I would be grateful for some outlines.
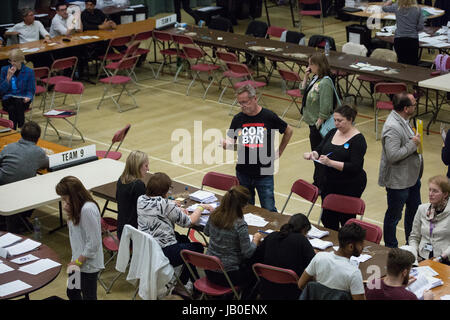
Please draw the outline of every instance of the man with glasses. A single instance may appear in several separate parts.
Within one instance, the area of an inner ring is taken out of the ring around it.
[[[255,204],[255,188],[257,191],[261,206],[266,209],[273,212],[278,212],[275,206],[274,191],[274,182],[273,175],[275,171],[275,160],[282,155],[293,133],[293,129],[273,112],[259,105],[255,89],[250,85],[246,85],[238,89],[237,94],[237,100],[241,107],[241,112],[234,116],[227,134],[228,138],[222,142],[223,149],[232,148],[237,145],[238,157],[238,162],[236,168],[236,175],[241,185],[249,189],[251,195],[250,204]],[[278,148],[275,152],[274,143],[277,130],[283,136]]]
[[[414,116],[416,109],[416,101],[413,95],[403,92],[394,96],[393,101],[394,109],[387,118],[382,131],[382,152],[379,173],[379,185],[386,188],[387,196],[387,209],[384,220],[384,240],[387,247],[398,247],[398,242],[396,236],[396,228],[398,223],[402,217],[403,208],[406,204],[404,224],[405,234],[406,241],[408,239],[411,232],[415,214],[419,205],[421,204],[420,191],[420,180],[423,170],[423,160],[417,149],[420,143],[420,135],[414,132],[409,123],[410,118]]]
[[[52,20],[50,29],[50,33],[51,37],[62,36],[68,36],[76,31],[81,33],[82,29],[81,22],[67,12],[67,4],[63,3],[56,4],[56,11],[57,13]]]
[[[34,11],[29,8],[25,8],[21,10],[21,15],[24,21],[15,25],[9,29],[5,32],[5,36],[18,36],[20,43],[25,43],[39,40],[41,35],[44,38],[46,43],[50,42],[50,35],[46,30],[41,22],[35,20]]]

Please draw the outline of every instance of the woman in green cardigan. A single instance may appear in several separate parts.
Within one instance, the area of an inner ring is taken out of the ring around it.
[[[310,131],[309,139],[310,139],[311,150],[314,150],[321,142],[323,138],[319,132],[321,125],[333,114],[333,94],[334,96],[333,82],[330,77],[331,71],[326,56],[320,52],[312,54],[309,58],[309,64],[302,83],[300,89],[303,96],[302,106],[303,114],[303,120],[308,124]],[[318,164],[315,163],[314,180],[314,184],[320,188],[319,184],[320,174]],[[314,77],[308,82],[310,73],[314,73]]]

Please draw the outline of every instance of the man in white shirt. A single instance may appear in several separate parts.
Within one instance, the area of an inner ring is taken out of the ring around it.
[[[52,20],[50,29],[50,33],[51,37],[61,36],[59,35],[66,36],[71,35],[74,31],[80,32],[82,31],[82,27],[80,22],[73,16],[67,12],[67,4],[61,3],[56,5],[56,11],[57,13]]]
[[[50,42],[50,36],[49,34],[40,21],[35,21],[34,11],[29,8],[25,8],[21,10],[21,14],[23,18],[23,22],[18,23],[11,28],[6,31],[5,34],[7,36],[11,36],[18,35],[20,43],[25,43],[39,40],[40,34],[45,40],[45,42]]]
[[[337,252],[320,252],[316,254],[301,276],[298,282],[298,287],[303,290],[308,282],[312,281],[315,277],[315,281],[331,289],[339,290],[349,292],[354,300],[365,300],[365,292],[361,272],[358,267],[350,263],[350,257],[354,256],[358,257],[362,251],[366,232],[362,227],[355,223],[344,225],[340,230],[338,235],[339,243],[339,248]]]

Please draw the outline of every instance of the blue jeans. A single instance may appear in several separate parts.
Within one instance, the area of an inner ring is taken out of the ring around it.
[[[260,201],[261,207],[273,212],[278,212],[275,206],[274,191],[274,182],[273,175],[267,176],[262,176],[255,178],[242,173],[236,170],[236,175],[238,179],[240,184],[248,189],[251,195],[249,203],[253,205],[255,204],[255,188],[258,193],[258,196]]]
[[[403,208],[406,204],[404,224],[405,234],[407,243],[412,229],[414,218],[418,208],[421,203],[420,189],[421,183],[419,179],[414,186],[404,189],[394,189],[386,188],[387,192],[387,202],[388,206],[384,220],[384,238],[385,246],[394,248],[399,246],[396,236],[396,227],[402,216]]]

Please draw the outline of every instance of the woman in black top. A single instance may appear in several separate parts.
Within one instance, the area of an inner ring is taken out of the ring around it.
[[[146,192],[146,188],[145,183],[141,180],[149,170],[149,162],[147,154],[140,151],[132,151],[126,161],[125,168],[117,183],[116,197],[118,209],[118,220],[117,233],[119,240],[125,224],[129,224],[138,229],[137,218],[137,199]]]
[[[304,158],[308,160],[318,160],[324,165],[325,169],[321,178],[323,188],[321,192],[322,201],[329,194],[338,194],[356,197],[360,197],[365,189],[367,181],[366,173],[363,168],[364,161],[367,145],[364,136],[352,125],[358,112],[347,105],[335,109],[334,116],[336,129],[333,129],[326,135],[321,143],[313,152],[305,153]],[[340,224],[344,225],[347,220],[356,216],[325,210],[323,210],[322,221],[325,227],[335,230],[339,230]]]
[[[294,270],[299,277],[315,255],[314,250],[306,236],[307,232],[311,229],[311,225],[308,219],[305,215],[299,213],[292,216],[287,224],[283,225],[279,232],[273,232],[264,239],[257,248],[252,259],[253,263],[259,262],[269,265]],[[278,284],[262,279],[259,288],[260,299],[265,300],[297,300],[302,292],[296,284]]]

